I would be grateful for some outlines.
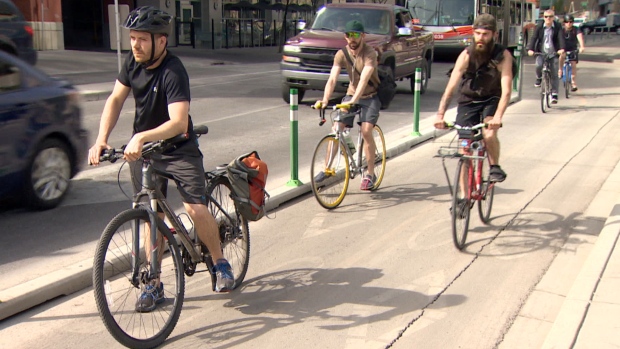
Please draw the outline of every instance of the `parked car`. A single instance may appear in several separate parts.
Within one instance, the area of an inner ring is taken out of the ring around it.
[[[4,200],[17,198],[32,209],[48,209],[57,206],[66,195],[72,178],[86,161],[87,141],[87,131],[82,128],[82,113],[80,103],[81,99],[77,90],[68,82],[54,79],[22,60],[5,52],[0,52],[0,199]]]
[[[614,32],[620,34],[620,16],[613,16],[613,23],[608,27],[608,17],[600,17],[597,19],[592,21],[584,22],[581,27],[583,33],[587,35],[595,31]]]
[[[4,51],[19,57],[34,66],[37,60],[37,53],[33,47],[33,36],[34,32],[32,27],[26,21],[22,14],[12,1],[8,0],[0,0],[0,50]]]

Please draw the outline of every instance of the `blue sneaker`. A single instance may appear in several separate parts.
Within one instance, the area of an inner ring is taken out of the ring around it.
[[[165,299],[164,294],[164,288],[162,282],[158,288],[152,285],[146,285],[145,289],[137,301],[135,311],[141,313],[154,311],[157,305],[163,303]]]
[[[234,278],[231,267],[227,260],[223,259],[219,259],[214,267],[216,276],[216,283],[215,292],[229,292],[233,290],[234,286]]]

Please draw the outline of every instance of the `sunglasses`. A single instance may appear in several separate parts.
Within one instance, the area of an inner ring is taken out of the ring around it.
[[[565,21],[565,23],[573,23],[573,21]]]
[[[352,38],[357,39],[361,37],[362,33],[360,32],[347,32],[346,35],[348,38]]]
[[[551,15],[545,15],[544,18],[552,18],[555,16]]]

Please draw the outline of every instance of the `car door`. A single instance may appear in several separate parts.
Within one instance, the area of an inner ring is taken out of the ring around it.
[[[411,75],[411,73],[415,68],[415,57],[414,53],[417,45],[417,40],[413,30],[412,29],[409,35],[400,35],[396,31],[397,38],[396,40],[402,49],[398,58],[395,70],[395,77],[401,77]],[[395,22],[397,28],[411,28],[411,18],[409,14],[399,10],[395,10]]]

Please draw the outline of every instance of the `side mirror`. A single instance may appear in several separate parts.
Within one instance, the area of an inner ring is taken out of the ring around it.
[[[306,22],[304,21],[300,21],[298,22],[297,23],[297,28],[298,30],[302,30],[305,29],[306,25]]]
[[[408,36],[412,35],[412,31],[411,28],[403,27],[399,27],[398,30],[398,35],[401,36]]]

